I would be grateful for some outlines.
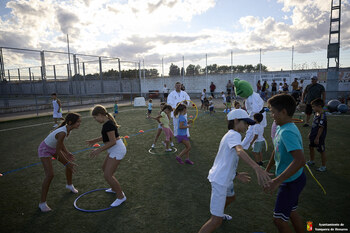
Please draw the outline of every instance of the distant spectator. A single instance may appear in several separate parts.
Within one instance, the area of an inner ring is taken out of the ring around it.
[[[267,81],[264,81],[263,86],[262,84],[261,94],[260,95],[263,100],[266,101],[266,97],[268,86]]]
[[[284,78],[283,81],[283,86],[284,92],[288,93],[289,91],[289,86],[286,81],[286,78]]]
[[[279,93],[279,94],[283,93],[283,84],[281,82],[279,85],[279,91],[278,89]]]
[[[233,86],[233,82],[232,84],[231,80],[228,80],[228,82],[226,86],[227,90],[227,94],[230,95],[231,95],[231,91]]]
[[[257,85],[257,93],[260,94],[261,94],[261,90],[262,88],[260,80],[258,80]]]
[[[185,87],[184,84],[181,84],[181,91],[185,91]]]
[[[201,108],[199,109],[203,109],[205,106],[204,105],[204,101],[206,98],[206,89],[203,89],[202,93],[201,94],[200,101],[201,99]]]
[[[166,102],[167,100],[169,90],[166,85],[167,84],[164,84],[163,91],[163,98],[164,98],[163,102]]]
[[[291,83],[292,89],[292,93],[298,91],[299,91],[299,84],[297,80],[299,79],[295,78],[293,82]]]
[[[215,98],[214,95],[214,94],[216,87],[214,83],[212,81],[210,87],[211,96],[214,98]]]
[[[271,85],[272,88],[271,91],[272,92],[271,95],[272,96],[276,95],[277,91],[277,83],[275,81],[274,79]]]

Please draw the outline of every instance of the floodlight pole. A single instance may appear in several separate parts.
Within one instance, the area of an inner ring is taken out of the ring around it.
[[[260,81],[262,82],[261,72],[262,70],[261,57],[261,48],[260,50],[260,60],[259,64],[260,68],[259,66],[260,76]]]
[[[233,78],[233,52],[231,49],[231,81]]]

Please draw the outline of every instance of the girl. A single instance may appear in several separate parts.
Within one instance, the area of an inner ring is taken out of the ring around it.
[[[121,204],[126,201],[126,197],[117,179],[113,175],[126,153],[126,148],[124,144],[120,138],[118,132],[118,126],[115,120],[112,115],[107,112],[106,108],[100,105],[98,105],[93,108],[92,113],[93,118],[98,122],[102,124],[103,122],[102,130],[101,132],[102,136],[91,140],[87,140],[87,143],[91,146],[99,141],[103,141],[104,145],[92,151],[90,155],[92,157],[96,156],[103,151],[107,150],[108,153],[103,164],[102,169],[104,173],[104,177],[107,182],[111,188],[106,190],[106,192],[115,193],[117,198],[111,205],[113,207],[119,206]]]
[[[66,175],[67,183],[66,188],[75,193],[79,193],[72,183],[72,175],[74,171],[74,166],[77,166],[71,161],[74,161],[74,155],[67,150],[64,144],[64,139],[69,136],[70,132],[75,129],[79,128],[81,121],[80,115],[76,113],[69,113],[65,118],[58,128],[51,132],[41,143],[38,149],[38,155],[43,165],[45,174],[45,178],[42,185],[41,200],[39,207],[42,212],[47,212],[52,210],[46,203],[47,195],[49,188],[51,182],[54,176],[53,168],[52,163],[52,156],[62,163],[66,168]]]
[[[151,117],[151,118],[156,120],[158,122],[158,126],[156,135],[153,143],[151,147],[153,149],[154,149],[157,141],[162,131],[162,128],[161,123],[157,117]],[[161,102],[160,107],[160,108],[161,109],[159,113],[160,115],[165,104],[165,102]]]
[[[185,149],[176,157],[176,159],[180,164],[184,164],[183,160],[182,162],[182,157],[185,155],[186,160],[184,161],[188,164],[193,165],[194,163],[189,158],[189,151],[191,150],[191,146],[189,140],[187,136],[187,128],[191,127],[190,123],[192,123],[191,119],[187,124],[187,120],[185,116],[187,109],[186,105],[182,104],[179,104],[176,108],[174,112],[174,116],[179,118],[179,122],[178,131],[177,137],[178,143],[181,143],[185,145]]]
[[[119,101],[115,100],[114,109],[114,114],[113,115],[115,119],[118,113],[118,102]]]
[[[169,148],[169,144],[174,136],[172,130],[171,131],[169,124],[170,120],[170,115],[172,111],[172,107],[169,105],[164,105],[160,114],[156,119],[160,121],[160,125],[162,126],[162,129],[166,137],[165,142],[165,147],[166,147],[165,151],[167,152],[171,152],[172,150],[173,149]]]

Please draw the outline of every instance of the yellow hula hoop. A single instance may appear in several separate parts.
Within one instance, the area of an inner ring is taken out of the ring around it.
[[[186,101],[187,102],[191,102],[192,104],[192,106],[194,106],[196,110],[196,116],[195,116],[193,120],[192,118],[193,123],[194,123],[198,116],[198,111],[199,113],[197,105],[192,101],[190,100],[184,100],[179,103],[182,103]]]
[[[305,164],[305,166],[309,172],[310,174],[317,183],[321,189],[322,189],[324,194],[326,195],[326,191],[319,181],[316,179],[312,172],[307,164]]]
[[[125,145],[126,146],[127,146],[127,142],[125,137],[121,136],[120,137],[123,141]]]

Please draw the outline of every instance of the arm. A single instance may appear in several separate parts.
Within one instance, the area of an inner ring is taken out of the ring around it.
[[[270,183],[270,187],[265,190],[266,191],[272,192],[281,184],[287,179],[293,175],[301,168],[305,165],[305,161],[304,152],[303,154],[302,150],[295,150],[290,152],[294,159],[290,165],[277,177],[271,180]]]
[[[61,107],[61,103],[59,99],[57,99],[57,103],[59,107],[57,111],[58,113],[60,111]]]
[[[90,153],[90,157],[94,157],[103,151],[108,149],[116,144],[117,137],[116,139],[115,135],[115,131],[113,129],[112,131],[108,131],[107,134],[109,139],[110,140],[103,145],[103,146],[98,148],[94,150]],[[119,137],[118,138],[119,140]]]
[[[269,172],[272,166],[273,166],[275,162],[274,158],[275,152],[274,150],[271,155],[270,159],[266,168],[264,169],[268,172]]]
[[[301,100],[304,104],[305,103],[304,98],[305,100],[305,96],[306,96],[308,91],[307,90],[307,86],[302,94]]]
[[[180,130],[181,129],[184,129],[191,128],[191,125],[189,124],[186,126],[185,126],[183,121],[181,121],[179,125]]]
[[[322,95],[322,98],[325,104],[326,96],[326,92],[324,90],[321,95]]]
[[[258,137],[258,134],[255,134],[250,144],[251,147],[252,145]]]
[[[89,140],[86,141],[86,143],[90,146],[94,146],[92,145],[103,140],[102,137],[103,136]]]
[[[160,119],[160,118],[163,116],[159,115],[156,117],[150,117],[155,120],[160,124],[161,124]]]
[[[64,132],[61,132],[57,134],[56,135],[57,142],[56,147],[56,152],[54,156],[57,160],[61,162],[64,166],[66,166],[74,172],[75,172],[74,167],[75,166],[77,165],[72,162],[74,160],[74,156],[69,152],[67,150],[65,147],[64,143],[64,139],[66,135]]]
[[[272,181],[270,180],[272,179],[268,176],[271,175],[272,175],[262,169],[257,163],[253,161],[250,157],[244,150],[241,145],[236,145],[235,148],[238,156],[245,162],[255,170],[258,180],[258,184],[264,186],[264,187],[268,186],[268,182]]]
[[[322,133],[324,129],[323,125],[322,127],[321,125],[318,130],[317,136],[316,137],[314,141],[314,142],[317,146],[319,143],[319,139],[322,134]]]

